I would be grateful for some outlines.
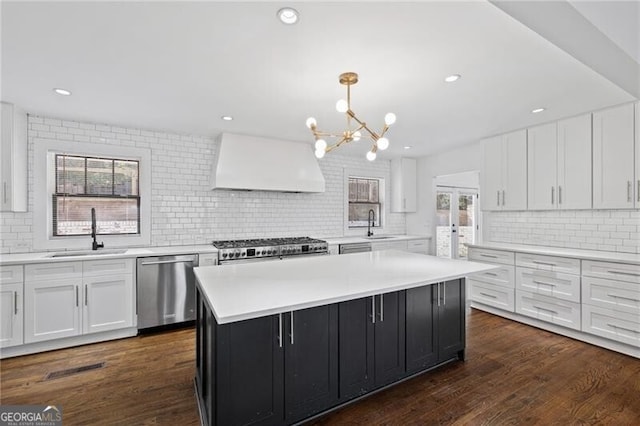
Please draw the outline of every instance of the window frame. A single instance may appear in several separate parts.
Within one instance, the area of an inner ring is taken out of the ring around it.
[[[140,205],[138,213],[140,218],[139,234],[104,234],[100,236],[106,247],[124,247],[149,246],[151,242],[151,223],[152,219],[151,206],[152,193],[151,188],[151,173],[152,163],[151,150],[147,148],[138,148],[98,143],[87,143],[39,138],[33,138],[33,182],[31,186],[30,207],[33,213],[33,247],[37,250],[56,250],[87,249],[91,248],[91,239],[89,235],[58,236],[53,235],[52,216],[52,195],[55,191],[55,154],[61,154],[95,158],[114,158],[113,152],[117,152],[118,159],[138,161],[139,171],[138,182]]]
[[[377,179],[379,182],[379,202],[381,203],[380,226],[375,228],[376,233],[384,233],[387,226],[387,222],[389,213],[389,202],[390,198],[389,189],[389,182],[390,178],[388,170],[380,169],[372,170],[368,164],[365,166],[356,165],[343,167],[343,223],[343,236],[361,236],[366,235],[366,228],[361,227],[349,228],[349,177],[369,179]]]
[[[378,229],[382,228],[382,219],[384,211],[384,207],[381,199],[383,198],[381,195],[380,190],[383,184],[381,179],[372,177],[352,176],[348,176],[348,193],[347,200],[348,198],[347,206],[348,212],[347,227],[350,229],[357,229],[368,228],[368,224],[352,225],[350,215],[351,205],[372,205],[377,206],[377,210],[378,212],[375,218],[372,228]],[[377,201],[373,201],[371,198],[371,194],[370,183],[369,186],[369,193],[366,200],[360,200],[360,187],[359,189],[360,182],[356,182],[356,200],[352,202],[351,195],[351,180],[362,181],[375,181],[377,186],[377,197]]]

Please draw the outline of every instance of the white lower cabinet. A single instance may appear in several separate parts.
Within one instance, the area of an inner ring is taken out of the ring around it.
[[[640,347],[640,317],[636,314],[632,314],[590,305],[583,305],[582,310],[582,330],[589,333],[634,346]]]
[[[579,303],[581,299],[580,294],[580,275],[569,274],[540,270],[529,268],[518,267],[516,275],[516,289],[544,295],[574,302]]]
[[[510,312],[514,312],[515,308],[514,301],[514,297],[515,293],[513,289],[501,286],[492,285],[485,282],[479,281],[469,278],[468,282],[470,286],[470,298],[472,301],[480,303]]]
[[[6,347],[19,345],[23,343],[23,282],[18,283],[0,284],[0,347]]]
[[[515,293],[515,270],[514,261],[515,257],[513,252],[482,248],[470,247],[468,251],[468,259],[472,261],[492,264],[497,267],[495,269],[471,275],[467,279],[470,288],[469,292],[470,296],[469,298],[474,305],[477,303],[510,312],[514,312],[515,308],[515,303],[514,299]]]
[[[391,250],[391,249],[407,251],[408,247],[406,239],[401,241],[394,241],[376,242],[372,242],[371,247],[372,247],[372,251]]]
[[[516,294],[515,312],[519,314],[545,321],[572,329],[581,330],[581,308],[579,303],[572,302],[551,297],[518,290]]]
[[[25,266],[25,321],[24,342],[29,343],[131,327],[135,324],[133,259],[114,259],[108,260],[29,265]],[[44,277],[56,277],[51,280]]]
[[[429,254],[429,241],[426,239],[420,239],[416,240],[407,240],[407,249],[409,252],[425,254]]]

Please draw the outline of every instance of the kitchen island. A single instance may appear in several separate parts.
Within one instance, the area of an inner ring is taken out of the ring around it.
[[[196,268],[197,294],[196,390],[203,424],[216,425],[254,424],[293,424],[344,404],[452,360],[464,359],[465,337],[465,276],[495,268],[491,265],[446,259],[393,250],[336,256],[322,256],[247,264]]]

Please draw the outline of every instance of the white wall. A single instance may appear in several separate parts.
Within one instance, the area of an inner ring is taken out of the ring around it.
[[[150,194],[152,203],[151,246],[207,244],[214,239],[223,239],[298,236],[332,237],[344,235],[345,195],[345,170],[363,175],[370,174],[390,178],[390,161],[368,162],[365,158],[350,157],[331,152],[319,162],[326,181],[326,193],[304,194],[252,191],[209,190],[209,176],[215,150],[213,138],[191,135],[183,135],[41,117],[29,116],[29,209],[27,213],[0,212],[1,253],[33,252],[34,144],[50,139],[112,145],[116,156],[120,146],[152,149],[152,181]],[[384,233],[405,233],[405,214],[391,212],[386,202]],[[387,183],[385,198],[390,201],[389,187]],[[360,229],[352,233],[365,234]],[[87,236],[87,249],[91,239]]]

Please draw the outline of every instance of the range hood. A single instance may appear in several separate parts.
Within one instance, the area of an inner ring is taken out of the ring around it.
[[[223,133],[217,138],[217,151],[211,177],[211,189],[225,189],[258,190],[290,192],[325,192],[325,181],[316,158],[310,145],[294,142],[235,134]]]

